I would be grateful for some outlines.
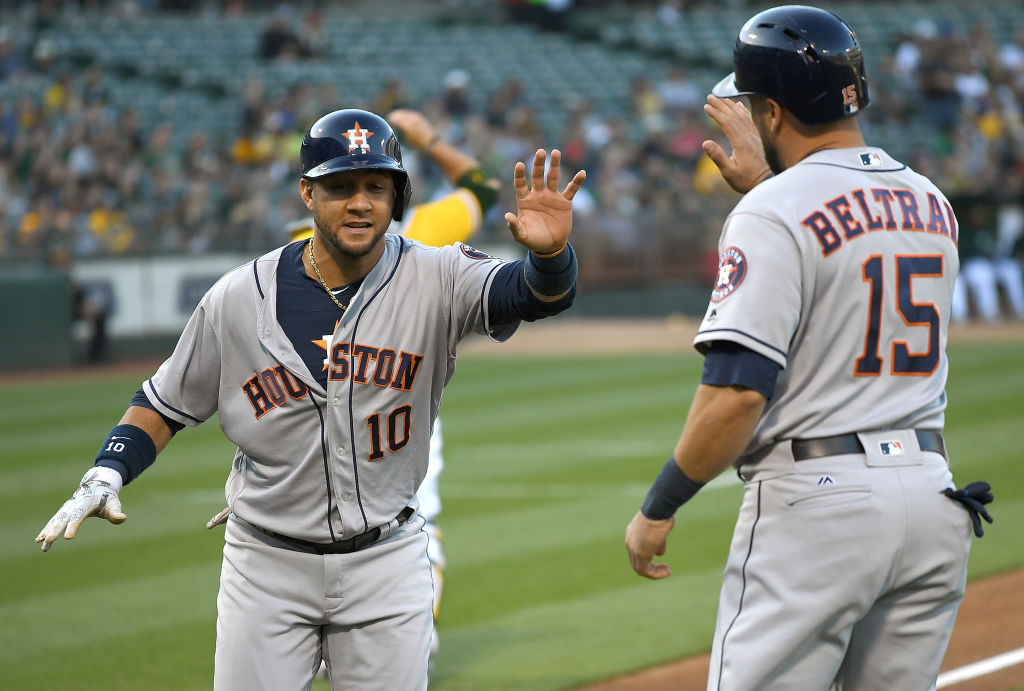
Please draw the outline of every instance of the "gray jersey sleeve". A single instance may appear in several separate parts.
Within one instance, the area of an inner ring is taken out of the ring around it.
[[[221,356],[221,345],[209,317],[207,295],[196,309],[182,333],[173,353],[144,385],[146,395],[158,410],[168,417],[186,425],[196,426],[217,412],[220,380]]]
[[[719,242],[720,267],[707,310],[694,342],[699,351],[704,352],[712,341],[725,340],[738,343],[786,367],[789,345],[800,319],[801,311],[801,274],[793,268],[800,266],[800,253],[789,231],[777,220],[763,215],[739,212],[728,217]]]
[[[487,297],[496,271],[502,265],[502,261],[462,243],[440,248],[442,263],[446,274],[445,284],[451,286],[450,314],[452,327],[448,338],[453,347],[461,339],[472,333],[484,334],[497,341],[507,340],[516,330],[518,323],[504,328],[499,335],[494,333],[487,312]]]

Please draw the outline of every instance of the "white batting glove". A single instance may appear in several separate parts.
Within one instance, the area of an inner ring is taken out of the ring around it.
[[[91,516],[98,516],[116,524],[124,522],[127,517],[123,512],[118,494],[122,486],[122,479],[119,472],[111,468],[99,466],[90,469],[83,477],[78,488],[72,496],[48,522],[44,528],[35,539],[37,543],[42,542],[42,551],[47,552],[54,542],[62,533],[66,539],[74,538],[83,520]]]

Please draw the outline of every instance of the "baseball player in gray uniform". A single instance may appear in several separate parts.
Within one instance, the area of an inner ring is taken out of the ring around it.
[[[505,214],[513,238],[529,250],[524,261],[503,262],[461,243],[434,249],[386,231],[392,220],[400,220],[412,194],[397,137],[385,119],[363,110],[340,110],[313,123],[302,142],[300,192],[316,223],[314,237],[288,244],[226,274],[202,299],[170,357],[142,387],[75,492],[35,539],[46,551],[59,536],[74,538],[84,517],[97,515],[117,524],[125,520],[117,492],[149,466],[179,428],[199,424],[217,412],[225,434],[237,447],[225,491],[231,512],[226,528],[218,607],[214,688],[239,690],[309,688],[323,657],[333,688],[397,690],[426,688],[432,621],[432,584],[422,517],[417,512],[416,492],[426,472],[431,429],[462,338],[476,331],[501,342],[511,336],[521,321],[547,317],[568,308],[575,294],[576,259],[569,241],[572,200],[586,177],[582,170],[559,192],[560,152],[553,150],[545,180],[546,151],[536,151],[528,184],[525,164],[516,163],[513,180],[519,214]]]
[[[625,544],[634,570],[656,580],[670,575],[669,566],[652,560],[665,553],[676,510],[705,484],[733,464],[746,485],[723,578],[708,681],[709,690],[933,689],[964,587],[972,524],[979,535],[991,496],[986,482],[955,489],[942,436],[947,366],[945,348],[957,262],[957,221],[945,197],[929,180],[863,140],[855,117],[869,102],[861,48],[853,30],[836,15],[810,6],[783,6],[758,13],[741,28],[734,50],[735,71],[714,88],[705,110],[721,124],[734,149],[730,157],[713,141],[703,147],[730,183],[745,195],[726,220],[719,243],[720,270],[694,344],[705,357],[704,372],[677,446],[628,527]],[[748,97],[751,109],[717,97]]]

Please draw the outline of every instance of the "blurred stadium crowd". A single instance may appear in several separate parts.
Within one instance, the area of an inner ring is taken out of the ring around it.
[[[578,200],[574,242],[581,256],[581,283],[637,287],[709,280],[716,264],[715,244],[723,217],[737,200],[699,149],[702,139],[721,136],[700,108],[711,85],[730,69],[732,36],[756,3],[479,0],[421,2],[274,3],[242,0],[161,2],[157,0],[0,2],[0,259],[60,263],[97,256],[234,251],[258,253],[286,241],[284,225],[305,213],[297,194],[297,144],[318,115],[342,107],[363,107],[383,114],[400,105],[424,111],[453,143],[471,152],[502,179],[538,147],[559,147],[569,169],[586,168],[589,180]],[[995,316],[974,296],[971,309],[982,318],[1024,317],[1024,288],[1019,290],[1024,231],[1024,12],[1016,2],[828,3],[857,29],[865,46],[873,101],[862,118],[866,138],[936,180],[950,197],[959,216],[965,273],[988,285],[1003,280]],[[418,199],[441,192],[445,178],[412,151],[407,155]],[[503,211],[514,206],[507,186],[476,242],[485,245],[504,241]]]

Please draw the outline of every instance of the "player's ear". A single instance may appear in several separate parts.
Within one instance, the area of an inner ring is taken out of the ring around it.
[[[769,130],[774,133],[780,129],[786,117],[786,113],[782,105],[776,100],[769,98],[764,98],[764,107],[767,112],[767,119]]]
[[[313,194],[314,186],[312,182],[305,178],[300,178],[300,194],[307,208],[312,208]]]

